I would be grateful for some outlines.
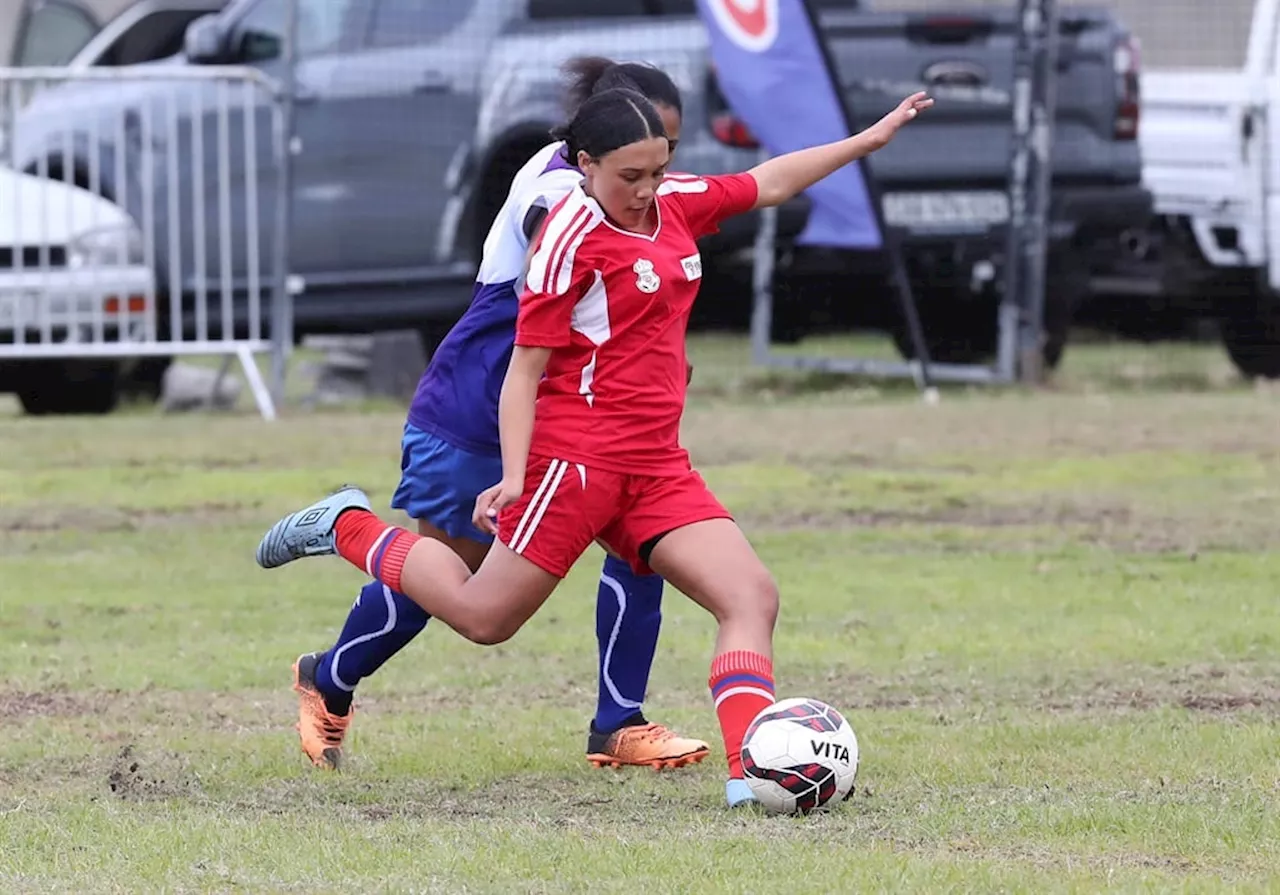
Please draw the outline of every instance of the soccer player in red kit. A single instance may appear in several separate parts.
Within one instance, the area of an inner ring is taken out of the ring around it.
[[[778,587],[735,523],[692,466],[678,439],[686,385],[685,331],[702,272],[696,239],[714,232],[724,219],[760,207],[781,204],[836,170],[887,144],[901,127],[933,103],[922,93],[914,94],[872,127],[845,140],[773,158],[743,174],[715,177],[667,176],[669,150],[661,119],[651,103],[634,91],[615,88],[590,97],[559,135],[585,179],[550,215],[530,259],[517,322],[515,346],[499,402],[503,480],[477,497],[475,520],[499,538],[474,576],[447,546],[380,521],[359,489],[347,488],[281,520],[265,535],[256,552],[259,564],[269,569],[302,557],[337,553],[476,643],[493,644],[509,639],[541,606],[591,542],[600,541],[639,571],[655,571],[716,617],[718,630],[709,681],[730,771],[725,794],[731,807],[753,800],[741,770],[740,743],[752,718],[774,700],[772,637],[778,609]]]

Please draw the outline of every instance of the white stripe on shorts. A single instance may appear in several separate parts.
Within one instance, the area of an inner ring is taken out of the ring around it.
[[[529,523],[531,516],[554,476],[560,461],[552,460],[540,484],[521,517],[509,542],[508,546],[515,550],[515,546],[520,540],[525,527]]]
[[[533,513],[530,523],[522,538],[518,536],[514,537],[512,548],[515,553],[522,554],[530,542],[541,520],[560,485],[569,467],[568,463],[564,461],[553,461],[549,466],[548,475],[553,467],[556,474],[540,503],[537,494],[526,510],[525,517]]]

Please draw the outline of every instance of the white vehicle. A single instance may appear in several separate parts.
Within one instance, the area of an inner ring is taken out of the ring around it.
[[[128,350],[104,356],[101,343],[124,343],[155,331],[155,280],[144,261],[140,231],[130,217],[111,202],[77,187],[0,167],[0,391],[15,391],[28,412],[105,412],[114,408]],[[82,360],[47,359],[42,346],[75,341],[94,342]]]
[[[1142,122],[1140,134],[1145,180],[1153,195],[1157,219],[1150,234],[1134,234],[1133,239],[1149,243],[1153,264],[1145,291],[1185,309],[1218,318],[1228,355],[1245,376],[1280,378],[1280,53],[1280,0],[1249,0],[1254,4],[1243,65],[1235,68],[1149,68],[1142,78]],[[1183,19],[1181,26],[1194,31],[1195,24]],[[1247,9],[1230,10],[1244,18]]]
[[[130,65],[174,55],[180,51],[186,27],[194,19],[222,8],[228,0],[3,0],[0,4],[0,65],[84,67],[98,65]]]
[[[90,325],[98,302],[82,293],[58,292],[59,287],[83,282],[95,268],[100,275],[88,292],[90,296],[109,281],[98,265],[92,263],[73,274],[65,264],[45,278],[34,270],[42,266],[39,246],[26,248],[31,260],[19,275],[15,262],[27,259],[11,250],[19,244],[44,238],[30,232],[39,221],[25,221],[19,234],[16,199],[57,208],[64,219],[50,216],[48,239],[60,242],[62,248],[51,248],[46,258],[74,260],[91,256],[80,249],[100,248],[111,239],[108,220],[119,220],[120,211],[103,200],[98,200],[99,222],[109,230],[86,235],[77,230],[80,218],[94,216],[83,195],[73,200],[74,214],[59,199],[37,200],[33,191],[46,190],[54,197],[80,193],[59,183],[18,186],[19,178],[0,167],[0,391],[17,391],[28,410],[39,412],[106,412],[113,408],[121,391],[156,397],[169,357],[113,360],[25,361],[19,364],[3,354],[15,339],[18,320],[27,321],[33,312],[46,315],[36,329],[47,320],[55,337],[75,336],[75,325],[65,328],[73,314]],[[228,0],[0,0],[0,66],[64,66],[71,70],[100,66],[126,66],[167,57],[180,51],[187,24],[200,16],[222,9]],[[131,276],[117,265],[109,273],[118,286],[129,285],[119,278]],[[0,147],[6,142],[5,115],[0,113]],[[104,331],[111,333],[120,321],[111,322],[109,312]],[[18,96],[2,83],[7,103]],[[106,313],[120,306],[107,304],[100,307]],[[50,295],[48,302],[34,295]]]

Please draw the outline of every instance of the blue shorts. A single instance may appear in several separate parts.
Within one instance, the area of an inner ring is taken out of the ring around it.
[[[476,498],[482,491],[502,480],[501,458],[475,454],[458,448],[437,436],[406,423],[402,440],[402,478],[390,504],[393,508],[402,510],[412,518],[435,526],[453,538],[464,538],[486,544],[492,543],[493,537],[471,523]]]

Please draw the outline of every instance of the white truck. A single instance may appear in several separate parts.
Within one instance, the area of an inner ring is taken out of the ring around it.
[[[21,173],[0,166],[0,392],[15,391],[27,413],[106,412],[116,406],[118,378],[132,369],[110,354],[61,362],[40,353],[39,346],[25,343],[73,341],[102,343],[126,341],[153,328],[156,285],[150,268],[143,261],[141,232],[125,211],[85,189]]]
[[[1231,68],[1148,68],[1141,78],[1141,142],[1144,181],[1153,194],[1156,216],[1149,230],[1128,235],[1139,264],[1125,291],[1147,295],[1155,303],[1219,320],[1223,342],[1235,366],[1247,377],[1280,378],[1280,53],[1280,0],[1255,0],[1242,66]],[[1194,30],[1194,22],[1183,20],[1181,26]],[[1243,19],[1249,12],[1235,10]]]

